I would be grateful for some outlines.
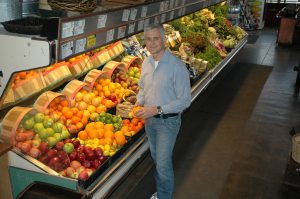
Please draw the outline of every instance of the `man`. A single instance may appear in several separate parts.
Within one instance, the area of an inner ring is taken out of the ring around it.
[[[180,127],[181,123],[181,113],[191,104],[191,91],[188,71],[183,62],[173,55],[165,47],[165,33],[162,25],[150,25],[144,29],[144,39],[147,49],[151,55],[143,61],[141,77],[139,84],[140,88],[137,98],[137,104],[143,107],[135,112],[135,116],[145,119],[145,129],[149,144],[151,153],[155,166],[155,175],[157,193],[153,194],[151,198],[168,199],[172,198],[174,183],[174,176],[172,162],[172,156],[173,150]]]

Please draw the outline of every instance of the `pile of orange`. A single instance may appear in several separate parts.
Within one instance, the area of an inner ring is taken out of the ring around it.
[[[122,122],[122,128],[121,130],[125,128],[126,130],[127,128],[127,132],[131,132],[132,134],[133,135],[140,131],[144,126],[144,120],[136,118],[132,118],[131,120],[128,119],[124,119]]]
[[[56,97],[55,99],[51,101],[48,107],[45,111],[44,113],[45,115],[49,115],[55,122],[58,121],[65,125],[70,133],[72,134],[76,133],[84,127],[88,122],[88,116],[87,118],[85,114],[84,116],[84,112],[80,110],[76,107],[69,107],[69,102],[63,97]]]
[[[85,141],[93,139],[93,141],[97,142],[97,145],[103,145],[101,146],[107,145],[114,146],[118,145],[121,146],[125,144],[126,140],[124,135],[119,133],[114,133],[114,128],[112,124],[105,124],[99,121],[100,122],[92,122],[87,124],[84,130],[80,131],[78,134],[78,138],[81,140]]]
[[[16,73],[15,78],[14,76],[14,80],[12,84],[12,88],[14,88],[18,86],[23,82],[28,80],[36,76],[37,75],[39,74],[35,71],[23,71],[25,72],[20,72]]]

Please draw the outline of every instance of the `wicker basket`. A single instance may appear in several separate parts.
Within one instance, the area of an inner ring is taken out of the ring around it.
[[[75,79],[71,81],[64,87],[64,88],[62,92],[65,95],[72,101],[78,92],[83,89],[89,91],[90,91],[88,84],[84,82],[80,81],[76,79]]]
[[[60,97],[68,100],[70,106],[70,103],[66,96],[60,93],[58,93],[51,91],[46,91],[37,98],[33,106],[39,112],[40,112],[44,113],[46,109],[47,109],[49,105],[55,98]]]
[[[100,80],[101,78],[105,79],[109,79],[110,77],[109,78],[109,73],[105,71],[101,71],[96,69],[91,70],[86,76],[85,75],[84,82],[88,84],[90,89],[91,89],[91,91],[94,86],[95,82],[97,82],[99,78]]]
[[[134,116],[130,113],[132,113],[132,110],[134,107],[135,106],[128,102],[124,102],[122,103],[117,104],[116,109],[116,115],[121,117],[124,118],[131,118]]]
[[[124,63],[115,61],[108,61],[110,62],[106,63],[102,70],[103,71],[107,71],[109,74],[109,76],[113,81],[112,77],[116,69],[117,70],[118,70],[125,74],[126,74],[127,71]]]
[[[26,114],[30,114],[34,115],[36,112],[36,110],[32,108],[26,107],[21,107],[17,106],[13,108],[4,116],[2,123],[2,131],[1,138],[6,142],[8,142],[12,144],[13,145],[15,145],[16,141],[15,139],[15,135],[20,123]]]
[[[127,71],[131,66],[136,65],[140,68],[142,64],[143,60],[140,58],[135,56],[129,55],[128,55],[124,57],[121,62],[123,62],[125,64]]]
[[[97,7],[97,0],[48,0],[48,4],[50,5],[52,9],[60,10],[64,10],[73,11],[84,13],[91,12]]]

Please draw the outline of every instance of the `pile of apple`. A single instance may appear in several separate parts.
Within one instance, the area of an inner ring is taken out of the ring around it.
[[[138,86],[138,82],[131,78],[122,71],[117,69],[115,69],[113,73],[111,78],[113,82],[121,84],[122,87],[128,89],[129,89],[137,93],[139,88]]]
[[[135,66],[131,66],[131,68],[130,66],[127,72],[127,75],[137,83],[138,83],[138,82],[140,78],[141,72],[140,68]]]
[[[28,154],[33,154],[32,150],[36,151],[34,148],[38,147],[42,140],[43,141],[47,142],[50,146],[54,146],[57,142],[67,138],[71,135],[63,124],[55,122],[50,118],[41,113],[37,113],[33,115],[27,113],[22,120],[17,130],[15,135],[16,147],[20,149],[23,153]]]

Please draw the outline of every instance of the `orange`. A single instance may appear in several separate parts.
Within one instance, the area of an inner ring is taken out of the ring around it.
[[[79,130],[83,128],[83,126],[84,126],[82,122],[79,122],[75,124],[77,129]]]
[[[104,129],[97,129],[98,134],[98,138],[103,138],[104,136]]]
[[[61,102],[60,98],[58,97],[57,96],[54,100],[55,103],[58,104]]]
[[[97,113],[106,112],[106,106],[105,106],[101,104],[97,107],[96,106],[96,111]]]
[[[94,139],[94,138],[98,138],[98,134],[97,129],[93,129],[89,131],[88,134],[89,138]]]
[[[78,134],[78,138],[82,140],[86,140],[88,137],[88,135],[86,131],[80,131]]]
[[[77,117],[82,118],[83,116],[83,112],[82,111],[78,111],[76,114]]]
[[[109,138],[114,139],[114,135],[113,131],[104,131],[104,136],[105,138]]]
[[[112,131],[113,133],[114,129],[114,128],[112,124],[105,124],[104,126],[104,130],[107,131]]]
[[[66,111],[65,113],[63,113],[66,118],[69,119],[73,117],[73,112],[70,110]]]
[[[86,125],[88,122],[88,118],[84,116],[83,116],[81,120],[81,122],[84,124],[82,125]]]
[[[126,132],[130,130],[129,129],[128,126],[122,126],[121,130],[122,132]]]
[[[124,135],[118,134],[115,136],[116,143],[121,146],[123,146],[127,141]]]
[[[72,123],[75,124],[76,124],[81,121],[81,118],[77,117],[78,116],[73,116],[71,119]]]
[[[72,107],[71,110],[73,113],[73,114],[77,114],[78,110],[79,111],[77,107]]]
[[[139,121],[139,119],[137,118],[132,118],[131,122],[133,125],[137,125]]]
[[[92,123],[88,123],[85,128],[86,131],[89,132],[93,130],[94,128],[95,130],[94,123],[95,122],[90,122]]]
[[[103,145],[103,147],[106,143],[104,138],[100,138],[102,139],[99,139],[99,145]]]
[[[104,127],[104,126],[103,122],[99,121],[97,123],[96,121],[94,125],[96,129],[103,129]]]
[[[114,140],[113,139],[109,137],[105,137],[104,140],[105,140],[105,144],[112,145],[112,144]]]
[[[60,103],[61,106],[65,107],[69,106],[69,104],[67,100],[62,100]]]
[[[115,137],[116,137],[120,135],[124,135],[122,131],[117,131],[114,133]]]

